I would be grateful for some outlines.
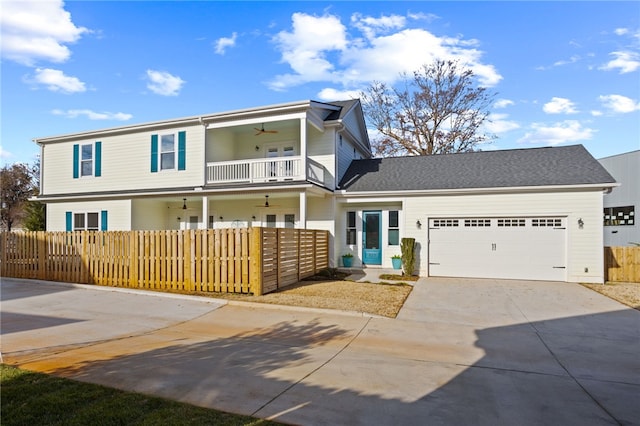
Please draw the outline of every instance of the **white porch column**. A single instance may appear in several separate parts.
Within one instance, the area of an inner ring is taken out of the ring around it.
[[[208,201],[208,197],[203,195],[202,200],[202,220],[200,223],[200,229],[207,229],[208,225],[209,212]]]
[[[301,169],[302,167],[301,173],[306,181],[307,177],[307,143],[306,120],[306,116],[300,119],[300,147],[301,165]]]
[[[302,229],[307,229],[306,220],[307,200],[306,191],[302,191],[299,196],[300,200],[299,205],[299,211],[300,217],[299,221],[301,230]]]

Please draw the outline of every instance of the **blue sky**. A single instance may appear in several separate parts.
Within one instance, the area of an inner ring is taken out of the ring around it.
[[[597,158],[640,149],[640,2],[427,2],[413,1],[259,2],[173,1],[98,2],[24,1],[3,0],[1,6],[1,163],[32,162],[39,151],[32,138],[308,99],[323,101],[349,99],[373,80],[394,83],[402,72],[411,71],[436,59],[455,59],[473,70],[481,84],[498,93],[487,129],[499,137],[484,149],[506,149],[582,143]]]

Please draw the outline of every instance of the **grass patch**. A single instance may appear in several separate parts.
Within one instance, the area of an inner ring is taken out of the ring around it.
[[[227,413],[163,399],[47,375],[20,369],[2,363],[0,384],[2,393],[1,398],[2,426],[23,425],[86,425],[90,424],[111,425],[273,425],[279,424],[251,417]]]
[[[379,278],[384,280],[405,281],[416,281],[420,278],[417,276],[413,276],[397,274],[380,274]]]

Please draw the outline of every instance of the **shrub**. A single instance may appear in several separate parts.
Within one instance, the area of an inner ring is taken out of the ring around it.
[[[414,270],[415,264],[415,248],[416,244],[415,242],[415,238],[402,238],[401,243],[402,260],[403,268],[403,273],[406,275],[412,275]]]

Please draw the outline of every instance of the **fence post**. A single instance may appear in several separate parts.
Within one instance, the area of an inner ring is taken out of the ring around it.
[[[255,295],[260,297],[263,293],[263,284],[262,261],[262,245],[263,241],[262,234],[262,228],[258,227],[250,228],[250,250],[249,255],[251,260],[249,273],[250,287],[250,291]]]
[[[7,232],[0,232],[0,276],[7,276]]]
[[[183,273],[184,289],[188,289],[189,291],[193,291],[192,284],[191,276],[192,254],[191,250],[192,230],[182,230],[184,238],[183,243],[184,257],[183,268],[184,272]]]

